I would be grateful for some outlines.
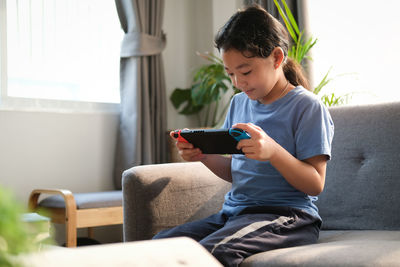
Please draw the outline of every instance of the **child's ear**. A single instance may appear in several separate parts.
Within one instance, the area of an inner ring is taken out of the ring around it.
[[[284,60],[284,58],[285,58],[283,49],[280,47],[275,47],[272,53],[274,60],[274,68],[276,69],[280,67]]]

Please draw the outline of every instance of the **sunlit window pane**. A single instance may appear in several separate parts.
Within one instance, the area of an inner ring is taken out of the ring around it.
[[[333,80],[324,88],[325,92],[341,95],[352,94],[349,104],[361,104],[400,101],[400,91],[395,81],[399,75],[398,66],[400,59],[399,49],[400,45],[400,17],[398,13],[400,2],[396,0],[375,1],[369,0],[340,0],[330,1],[308,0],[310,31],[314,37],[319,39],[312,51],[313,59],[313,71],[314,83],[320,82],[323,76],[332,68],[330,75]]]
[[[102,0],[7,0],[7,64],[8,82],[7,91],[9,96],[48,99],[73,100],[94,102],[119,103],[119,54],[122,31],[119,23],[114,1]]]

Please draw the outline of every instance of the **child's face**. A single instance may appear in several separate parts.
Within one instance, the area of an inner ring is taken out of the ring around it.
[[[222,51],[222,57],[226,71],[230,77],[234,86],[244,92],[251,100],[258,100],[262,103],[268,102],[268,96],[275,86],[279,78],[278,73],[274,65],[276,63],[272,54],[267,58],[253,57],[249,58],[244,56],[242,53],[235,49],[231,49],[227,51]]]

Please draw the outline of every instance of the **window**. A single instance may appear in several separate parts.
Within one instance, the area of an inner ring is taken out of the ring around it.
[[[1,82],[2,102],[24,102],[28,99],[34,99],[35,106],[40,101],[46,105],[50,102],[55,103],[71,103],[76,106],[76,102],[97,103],[119,103],[119,60],[120,44],[123,33],[121,29],[114,1],[103,0],[0,0],[1,16],[0,20],[1,48]]]
[[[400,46],[400,20],[398,14],[400,4],[397,0],[377,1],[354,1],[342,0],[330,1],[308,0],[308,10],[310,29],[310,33],[319,40],[312,50],[313,66],[313,81],[315,85],[322,80],[323,76],[332,68],[329,77],[334,79],[322,90],[337,95],[352,94],[348,104],[361,104],[400,101],[400,90],[397,85],[396,78],[399,74],[398,67],[400,60],[400,54],[397,52]]]

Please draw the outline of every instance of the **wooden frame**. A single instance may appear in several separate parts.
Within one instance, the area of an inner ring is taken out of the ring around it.
[[[28,203],[29,209],[32,211],[36,211],[38,207],[38,202],[40,194],[61,195],[65,202],[65,208],[45,208],[53,223],[58,223],[65,224],[66,234],[66,247],[77,247],[77,228],[88,228],[89,237],[93,237],[93,231],[92,227],[101,226],[121,224],[123,223],[123,210],[122,206],[101,208],[81,209],[77,209],[75,199],[71,191],[63,189],[36,189],[31,192]]]

